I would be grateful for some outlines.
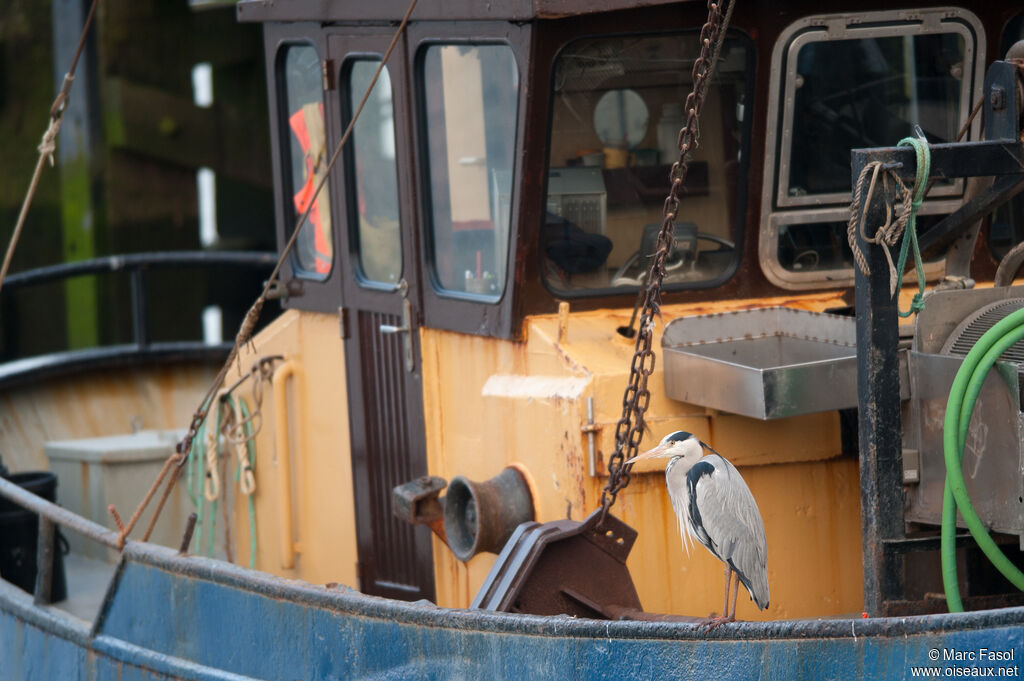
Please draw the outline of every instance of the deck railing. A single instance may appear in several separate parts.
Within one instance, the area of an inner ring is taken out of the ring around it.
[[[59,525],[105,545],[113,549],[118,550],[118,534],[96,523],[57,505],[31,492],[0,476],[0,496],[39,516],[36,564],[37,569],[33,600],[37,604],[50,604],[53,574],[53,552],[55,548],[55,526]]]
[[[68,370],[86,368],[108,362],[124,363],[142,359],[164,357],[178,358],[223,355],[230,347],[229,343],[211,344],[201,341],[153,342],[149,328],[148,273],[153,270],[174,268],[216,270],[231,268],[270,273],[277,259],[276,253],[257,251],[171,251],[115,255],[43,267],[10,275],[4,281],[2,293],[4,299],[25,288],[61,281],[74,277],[115,273],[125,273],[129,276],[132,343],[91,347],[41,355],[17,358],[0,365],[0,383],[4,384]]]

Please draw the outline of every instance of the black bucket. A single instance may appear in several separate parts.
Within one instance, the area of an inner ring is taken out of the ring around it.
[[[34,592],[37,571],[38,515],[19,506],[10,500],[0,497],[0,577],[30,593]],[[5,479],[51,502],[56,502],[57,479],[53,473],[42,471],[10,474]],[[53,562],[51,598],[54,602],[64,600],[67,595],[66,579],[62,552],[56,545],[53,552]],[[59,544],[56,540],[60,535],[55,531],[55,542]]]

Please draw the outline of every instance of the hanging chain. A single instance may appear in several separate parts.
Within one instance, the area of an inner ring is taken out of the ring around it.
[[[646,386],[655,366],[655,357],[652,346],[655,315],[660,316],[661,285],[665,274],[665,262],[673,244],[674,222],[678,214],[679,196],[687,178],[689,153],[697,146],[699,134],[698,119],[733,8],[737,0],[732,0],[724,15],[721,10],[721,0],[708,0],[708,20],[700,30],[700,54],[694,63],[692,73],[693,87],[685,102],[686,120],[678,136],[679,156],[670,171],[670,189],[664,204],[664,215],[646,281],[628,384],[624,392],[621,417],[616,426],[616,447],[608,462],[609,479],[601,495],[602,521],[615,501],[618,493],[629,484],[632,465],[624,462],[637,455],[645,427],[644,416],[650,401],[650,392]]]

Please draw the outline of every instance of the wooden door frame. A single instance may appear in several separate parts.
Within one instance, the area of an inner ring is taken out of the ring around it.
[[[409,448],[403,453],[410,468],[409,480],[427,473],[422,381],[418,329],[421,319],[421,271],[417,254],[419,250],[418,227],[414,201],[411,142],[406,125],[412,112],[406,82],[405,42],[400,40],[386,66],[392,86],[402,263],[402,281],[407,283],[404,297],[400,288],[360,281],[356,264],[358,254],[350,196],[354,193],[353,147],[346,149],[343,170],[332,177],[332,188],[344,227],[337,235],[343,306],[339,311],[344,336],[351,433],[351,444],[360,587],[366,593],[405,599],[435,599],[432,538],[427,527],[415,527],[413,551],[420,590],[416,592],[376,585],[378,561],[372,531],[372,522],[399,522],[389,515],[387,519],[373,519],[373,503],[370,492],[370,469],[365,390],[363,371],[368,348],[362,346],[360,338],[360,314],[381,313],[400,320],[403,312],[403,298],[408,298],[411,306],[410,330],[406,333],[412,345],[413,371],[408,371],[403,363],[399,366],[405,394],[403,420]],[[325,40],[336,89],[332,94],[334,115],[331,124],[338,140],[343,133],[350,112],[359,102],[348,100],[346,79],[349,64],[358,59],[380,59],[394,34],[391,28],[350,30],[340,27],[325,30]],[[379,418],[395,418],[395,414],[383,415]],[[351,93],[357,99],[363,93]],[[407,480],[393,480],[397,484]]]

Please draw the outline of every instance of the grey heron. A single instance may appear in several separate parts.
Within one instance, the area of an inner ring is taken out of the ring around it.
[[[657,446],[627,461],[631,463],[650,458],[668,458],[665,474],[670,500],[678,521],[684,547],[688,553],[694,539],[725,564],[725,602],[721,616],[713,622],[734,621],[739,583],[743,584],[760,610],[768,607],[769,589],[766,565],[766,540],[763,522],[754,497],[735,466],[690,432],[676,431],[664,437]],[[732,611],[729,610],[729,590],[733,575],[737,578],[733,584]],[[712,453],[704,457],[704,449]]]

